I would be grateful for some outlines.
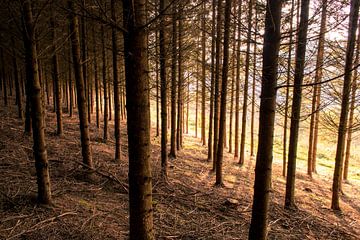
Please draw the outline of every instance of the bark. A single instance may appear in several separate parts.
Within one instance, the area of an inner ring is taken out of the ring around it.
[[[23,1],[23,9],[26,34],[24,40],[27,80],[31,90],[31,103],[32,109],[31,114],[32,118],[33,138],[33,150],[34,154],[38,189],[38,194],[37,199],[40,204],[51,204],[51,192],[49,170],[46,147],[44,126],[41,94],[41,85],[40,85],[37,61],[37,51],[35,42],[34,24],[31,7],[31,2],[28,0]]]
[[[225,5],[225,15],[224,36],[223,61],[222,76],[221,99],[220,115],[219,138],[217,151],[216,164],[216,182],[215,184],[219,186],[223,185],[222,173],[222,169],[223,155],[225,138],[226,124],[226,115],[227,91],[228,75],[229,51],[230,25],[231,3],[232,0],[226,0]]]
[[[14,40],[12,40],[13,44],[12,50],[13,56],[13,67],[15,83],[16,96],[18,109],[18,118],[22,120],[23,118],[23,111],[22,96],[20,83],[19,79],[18,66],[16,55],[15,48]]]
[[[214,155],[213,160],[213,169],[211,170],[215,171],[216,170],[218,141],[219,137],[218,135],[219,133],[219,128],[218,130],[219,124],[219,93],[220,87],[219,89],[220,79],[219,81],[220,75],[220,56],[221,34],[222,12],[222,1],[218,0],[217,5],[217,9],[216,42],[215,46],[216,52],[215,59],[216,61],[215,65],[214,88],[214,127],[213,152]]]
[[[290,129],[289,149],[288,156],[287,179],[286,183],[285,206],[287,208],[295,206],[294,196],[295,190],[295,177],[296,165],[297,151],[298,139],[300,116],[302,91],[301,86],[303,81],[304,73],[305,55],[306,51],[307,35],[308,24],[309,10],[309,0],[301,0],[301,8],[299,30],[297,41],[296,54],[294,85],[292,105],[292,109]]]
[[[6,83],[7,81],[5,71],[5,65],[4,52],[3,48],[0,48],[1,60],[2,62],[1,67],[2,77],[1,75],[3,82],[3,92],[4,104],[6,107],[8,103],[7,94],[8,96],[7,91],[7,83]]]
[[[170,150],[169,157],[172,158],[176,158],[176,85],[176,74],[177,52],[177,12],[176,8],[178,7],[173,2],[172,7],[172,32],[171,53],[171,124],[170,145]]]
[[[104,106],[104,119],[103,138],[103,142],[105,142],[106,144],[108,137],[108,109],[109,111],[108,102],[108,95],[107,76],[107,58],[106,54],[105,37],[105,32],[103,24],[101,27],[101,33],[102,53],[102,64],[103,64],[102,68],[103,86]]]
[[[320,27],[319,40],[317,53],[316,70],[315,75],[315,79],[314,83],[317,84],[314,86],[312,100],[312,109],[310,122],[310,126],[308,154],[308,159],[307,174],[311,177],[315,169],[313,168],[316,157],[316,151],[314,155],[315,144],[314,139],[314,130],[316,115],[319,110],[317,107],[317,97],[320,101],[320,96],[317,95],[321,87],[318,83],[322,80],[322,67],[324,60],[324,47],[326,27],[326,16],[327,0],[323,0],[322,3],[321,23]]]
[[[202,6],[202,10],[203,12],[201,16],[202,17],[201,22],[201,30],[202,28],[201,37],[201,42],[202,56],[201,61],[202,65],[201,72],[202,81],[201,90],[202,95],[201,96],[201,135],[202,145],[205,146],[206,144],[205,133],[206,121],[205,117],[206,111],[206,101],[206,71],[206,31],[205,26],[206,22],[206,15],[205,11],[206,3],[207,2],[203,1]]]
[[[245,146],[246,130],[247,116],[248,94],[249,71],[250,67],[250,44],[251,34],[252,20],[253,4],[253,0],[249,0],[248,9],[248,16],[247,23],[248,21],[247,42],[246,52],[245,65],[245,69],[244,90],[243,98],[242,119],[241,137],[240,144],[240,153],[239,164],[242,165],[244,164],[245,156]]]
[[[273,141],[276,104],[276,88],[277,82],[278,60],[280,41],[280,27],[282,0],[269,0],[266,9],[264,43],[263,56],[262,79],[259,126],[259,134],[257,155],[255,171],[255,178],[253,204],[251,221],[248,240],[253,239],[263,240],[267,239],[268,217],[269,203],[271,188],[272,162],[273,158]]]
[[[237,59],[236,66],[236,71],[235,92],[236,90],[235,97],[235,127],[234,132],[235,130],[234,151],[234,159],[238,161],[239,149],[239,127],[240,123],[239,118],[240,104],[240,73],[241,53],[240,51],[241,47],[241,22],[240,24],[242,9],[242,2],[241,0],[239,1],[238,14],[238,20],[237,29],[238,27],[237,34],[238,38],[237,42],[237,46],[236,50],[237,54],[236,59]]]
[[[182,9],[179,9],[178,18],[178,60],[178,99],[177,97],[178,105],[177,126],[176,143],[178,152],[182,147],[183,138],[183,134],[184,126],[183,128],[184,120],[184,113],[183,109],[184,101],[183,84],[184,80],[183,71],[183,56],[182,51],[183,41],[182,43],[183,30]],[[184,7],[180,5],[180,8]]]
[[[118,60],[117,56],[118,52],[118,40],[117,31],[115,27],[112,27],[112,50],[113,55],[112,57],[113,63],[113,67],[114,101],[114,113],[115,117],[114,121],[115,141],[115,161],[118,162],[120,161],[121,148],[120,141],[120,113],[121,115],[120,108],[120,83],[118,73]],[[117,22],[115,10],[116,6],[115,5],[115,0],[111,0],[111,14],[112,20],[115,24]]]
[[[333,180],[331,209],[336,210],[340,210],[339,195],[341,189],[341,185],[343,166],[344,157],[345,139],[349,106],[349,101],[351,86],[352,69],[356,35],[356,31],[358,23],[359,9],[360,1],[352,0],[351,2],[349,23],[349,27],[347,43],[346,55],[344,75],[344,81],[342,93],[341,111],[338,129],[338,133],[336,153],[334,175]]]
[[[70,97],[69,108],[69,114],[71,118],[73,115],[74,102],[74,98],[72,78],[72,74],[71,57],[71,43],[70,41],[69,50],[69,60],[68,65],[69,83],[69,93]]]
[[[356,97],[358,77],[358,71],[356,70],[355,69],[351,85],[351,99],[349,113],[348,125],[347,132],[346,147],[344,163],[344,167],[343,178],[346,182],[348,179],[348,172],[350,156],[352,139],[353,127],[354,117],[354,113],[356,101]],[[355,67],[359,64],[360,44],[360,30],[358,33],[357,41],[356,54],[354,64]]]
[[[149,84],[147,64],[147,54],[146,29],[142,27],[145,23],[145,0],[124,0],[124,21],[127,32],[124,32],[125,56],[126,89],[128,134],[129,150],[129,186],[130,224],[130,239],[155,239],[153,228],[152,189],[152,179],[150,153],[150,113],[149,90]]]
[[[74,0],[69,0],[68,3],[69,13],[70,29],[71,33],[72,51],[74,70],[75,77],[76,81],[77,99],[78,111],[80,123],[81,142],[83,162],[86,165],[91,168],[93,167],[93,163],[91,150],[89,129],[87,101],[84,83],[83,73],[83,69],[81,63],[80,46],[79,27],[77,13],[75,9],[75,5]]]
[[[159,58],[160,68],[160,80],[161,114],[161,169],[162,177],[167,181],[167,120],[167,84],[166,63],[167,61],[166,46],[168,42],[166,32],[167,18],[165,14],[163,14],[160,19],[159,42],[160,46],[159,47],[159,52],[160,60]],[[168,0],[160,0],[160,12],[164,11],[168,4]]]
[[[159,91],[159,62],[157,58],[155,61],[156,83],[156,137],[158,137],[160,133],[160,124],[159,117],[160,109],[159,98],[160,100]],[[159,32],[157,29],[155,39],[156,45],[155,47],[156,49],[156,56],[159,56]]]
[[[93,53],[94,75],[95,89],[96,107],[96,125],[98,129],[100,126],[100,105],[99,88],[99,84],[98,71],[97,54],[97,50],[95,34],[95,27],[93,26],[92,34],[93,36]]]
[[[57,39],[56,36],[55,21],[54,16],[53,9],[52,11],[50,21],[52,37],[53,48],[52,51],[53,51],[52,60],[53,80],[55,92],[56,110],[57,130],[57,135],[62,135],[63,131],[62,114],[62,102],[61,89],[61,85],[59,77],[59,66],[57,54],[56,49],[57,51],[56,44]]]

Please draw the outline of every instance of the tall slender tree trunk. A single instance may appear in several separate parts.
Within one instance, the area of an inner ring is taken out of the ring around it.
[[[118,73],[118,60],[117,56],[118,52],[118,44],[117,31],[115,27],[112,27],[112,39],[113,67],[114,101],[114,113],[115,117],[114,121],[115,141],[115,161],[119,163],[121,156],[120,133],[120,116],[121,112],[120,107],[120,83]],[[111,14],[112,20],[115,24],[117,22],[116,15],[116,9],[115,0],[111,0]]]
[[[359,9],[360,1],[356,0],[351,0],[348,37],[347,44],[345,65],[344,76],[344,81],[342,93],[341,111],[340,116],[338,131],[338,135],[336,153],[334,175],[333,180],[331,209],[336,210],[340,210],[339,195],[341,190],[341,186],[343,166],[344,157],[345,139],[347,125],[347,121],[349,106],[349,100],[351,88],[351,83],[353,60],[356,36],[356,31],[358,23]]]
[[[44,126],[41,94],[41,89],[38,72],[37,57],[37,53],[34,29],[34,24],[31,7],[31,1],[25,0],[23,3],[23,9],[26,34],[25,35],[24,41],[26,64],[26,68],[27,80],[31,90],[31,103],[32,109],[31,114],[32,118],[33,138],[33,149],[35,160],[35,164],[37,177],[38,193],[37,199],[40,204],[51,204],[51,192],[49,170],[46,147]]]
[[[167,52],[166,48],[168,41],[166,32],[167,18],[166,14],[162,14],[160,21],[159,40],[159,52],[160,60],[159,58],[160,68],[160,80],[161,114],[161,169],[162,177],[167,181],[167,77],[166,70],[167,56],[166,52]],[[160,12],[164,12],[168,5],[168,0],[160,0]]]
[[[179,151],[182,147],[183,138],[183,134],[184,126],[183,128],[184,120],[184,110],[183,112],[184,106],[183,108],[184,102],[183,104],[184,98],[183,87],[184,83],[183,68],[183,58],[182,53],[183,49],[182,48],[183,44],[182,40],[183,36],[183,26],[182,13],[182,9],[178,9],[178,18],[178,60],[178,100],[178,105],[177,126],[177,131],[176,140],[177,150]],[[184,6],[180,5],[180,8]]]
[[[317,95],[319,91],[318,88],[321,88],[319,84],[322,78],[322,67],[324,59],[324,47],[326,27],[326,18],[327,0],[323,0],[322,3],[321,24],[320,27],[319,39],[317,55],[316,68],[314,85],[312,100],[312,108],[309,132],[310,130],[309,136],[308,159],[307,173],[311,178],[314,171],[313,166],[314,166],[313,162],[315,161],[316,157],[316,152],[314,156],[314,152],[315,144],[314,139],[314,129],[315,121],[316,117],[315,116],[319,109],[317,107],[317,100],[318,96]]]
[[[358,71],[355,70],[354,73],[351,85],[351,99],[349,113],[348,125],[347,130],[346,149],[345,153],[344,166],[343,178],[346,182],[348,179],[348,173],[351,148],[352,138],[354,117],[354,113],[356,101],[356,94],[358,87]],[[360,30],[358,33],[357,41],[356,54],[355,58],[354,65],[355,66],[359,65],[360,43]]]
[[[220,85],[219,87],[220,82],[219,77],[220,79],[220,58],[221,38],[221,34],[222,12],[222,0],[218,0],[217,5],[216,39],[215,49],[216,49],[215,61],[214,92],[214,128],[213,153],[214,154],[213,159],[213,169],[211,170],[215,171],[216,170],[218,141],[219,137],[218,135],[219,133],[219,101],[220,93],[219,95]]]
[[[201,135],[202,145],[205,146],[206,144],[206,138],[205,134],[206,122],[205,116],[206,112],[206,24],[206,12],[205,14],[206,3],[204,0],[202,4],[201,27],[201,31],[202,29],[201,36],[201,41],[202,57],[201,61],[202,65],[201,73],[202,81],[201,94],[202,92],[201,99]]]
[[[15,83],[16,90],[16,94],[18,110],[18,118],[22,120],[23,118],[23,110],[22,99],[22,95],[20,87],[19,75],[18,70],[19,72],[18,65],[16,56],[14,40],[12,40],[13,44],[12,48],[13,58],[13,67]]]
[[[160,134],[160,126],[159,115],[160,111],[159,102],[160,97],[159,94],[159,61],[157,58],[155,61],[155,65],[156,83],[156,136],[157,138]],[[159,31],[157,30],[156,29],[155,42],[156,47],[155,45],[156,56],[159,56]]]
[[[94,75],[95,89],[96,107],[96,125],[98,129],[100,126],[100,110],[99,85],[98,71],[97,56],[96,40],[95,35],[95,27],[94,25],[92,30],[93,40],[93,53]]]
[[[213,158],[213,127],[214,105],[215,83],[215,52],[216,40],[215,36],[216,12],[216,0],[212,0],[212,18],[211,39],[211,81],[210,100],[210,104],[209,121],[208,142],[208,155],[207,160],[210,162]]]
[[[52,48],[53,53],[52,57],[52,61],[53,79],[55,91],[56,110],[57,130],[57,135],[62,135],[63,131],[62,114],[62,102],[61,85],[59,77],[59,65],[58,61],[56,43],[57,39],[56,35],[55,22],[53,10],[52,11],[50,21],[51,28],[52,34],[53,50]]]
[[[238,36],[236,51],[237,52],[236,59],[236,71],[235,92],[236,90],[235,97],[235,127],[234,132],[235,130],[234,149],[234,159],[238,161],[239,149],[239,127],[240,123],[239,118],[240,104],[240,73],[241,53],[240,51],[241,47],[241,22],[242,4],[242,0],[240,0],[239,3],[238,11],[237,38]]]
[[[309,10],[309,0],[301,0],[301,8],[299,30],[297,40],[296,59],[295,68],[294,85],[292,105],[292,109],[290,131],[289,149],[288,156],[287,179],[286,184],[285,207],[287,208],[295,206],[294,196],[295,190],[295,179],[296,165],[297,151],[298,139],[301,105],[302,91],[301,86],[303,81],[304,73],[305,55],[306,51],[307,35],[308,24]]]
[[[80,123],[81,142],[83,162],[86,165],[90,168],[93,168],[93,163],[91,150],[89,129],[89,125],[87,111],[87,100],[84,83],[83,72],[82,74],[83,69],[81,63],[80,46],[79,25],[78,21],[77,12],[75,9],[75,5],[74,0],[68,0],[69,16],[71,36],[72,48],[74,71],[76,81],[77,99],[78,111]]]
[[[276,92],[278,65],[278,60],[280,41],[280,29],[282,0],[268,0],[266,9],[264,41],[263,56],[262,80],[260,108],[259,131],[258,148],[256,157],[255,178],[252,214],[248,240],[252,239],[263,240],[267,239],[268,219],[269,202],[271,189],[272,161],[273,159],[273,143],[276,103]]]
[[[177,52],[177,8],[176,4],[172,3],[172,32],[171,53],[171,107],[171,124],[170,145],[170,150],[169,157],[172,158],[176,158],[176,85],[176,74]]]
[[[124,34],[125,70],[126,86],[127,114],[129,157],[129,195],[130,215],[129,219],[130,223],[130,240],[141,239],[155,239],[153,228],[152,188],[152,176],[151,169],[150,148],[151,144],[150,139],[150,113],[149,90],[149,82],[147,64],[147,52],[146,29],[142,27],[146,22],[145,0],[123,0],[124,12],[124,23],[127,30]]]
[[[7,94],[7,83],[6,83],[7,81],[5,71],[5,66],[4,51],[2,47],[1,46],[0,50],[2,65],[1,63],[1,67],[2,77],[1,75],[3,82],[3,92],[4,104],[6,107],[8,103]]]
[[[245,145],[247,116],[248,94],[248,89],[250,62],[250,45],[252,22],[253,4],[253,0],[249,0],[248,9],[248,17],[247,22],[248,20],[247,39],[246,55],[245,62],[245,71],[244,90],[243,99],[242,118],[242,122],[240,146],[240,153],[239,164],[243,166],[245,159]]]
[[[230,30],[230,26],[231,4],[232,0],[225,0],[225,12],[224,35],[223,61],[222,76],[221,99],[220,116],[219,137],[216,161],[216,182],[215,184],[219,186],[223,185],[222,170],[223,155],[225,138],[226,124],[226,108],[227,98],[228,68],[229,58]]]
[[[108,95],[107,76],[107,59],[105,41],[105,32],[104,25],[101,25],[101,33],[102,53],[102,68],[103,86],[104,106],[104,116],[103,122],[104,120],[103,135],[103,142],[106,143],[108,138],[108,113],[109,109],[108,104]]]

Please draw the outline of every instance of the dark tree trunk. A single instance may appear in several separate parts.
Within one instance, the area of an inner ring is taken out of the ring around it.
[[[15,83],[16,91],[16,95],[18,110],[18,118],[22,120],[23,118],[23,112],[22,97],[21,88],[19,79],[18,66],[15,49],[14,39],[13,41],[12,39],[13,45],[12,51],[13,55],[13,67]]]
[[[205,146],[206,144],[206,138],[205,133],[206,121],[205,117],[206,109],[205,103],[206,104],[206,74],[206,24],[206,12],[205,14],[206,3],[207,2],[203,1],[202,6],[202,10],[203,12],[201,16],[202,17],[201,22],[201,31],[202,29],[201,36],[201,42],[202,56],[201,60],[202,66],[201,73],[202,81],[201,94],[202,92],[201,99],[201,135],[202,145]]]
[[[156,137],[158,137],[160,133],[160,122],[159,117],[160,109],[159,98],[160,100],[159,91],[159,84],[160,86],[159,79],[159,59],[156,59],[155,62],[156,81]],[[159,32],[160,31],[156,30],[155,43],[156,41],[156,56],[159,56]]]
[[[248,240],[252,239],[263,240],[267,239],[268,218],[269,200],[270,196],[273,152],[273,141],[276,104],[276,88],[277,82],[278,60],[280,41],[280,27],[282,0],[269,0],[266,9],[265,25],[264,42],[263,57],[262,80],[259,127],[259,132],[258,147],[255,171],[254,195],[253,200],[252,215]]]
[[[115,161],[119,163],[121,156],[120,133],[120,113],[121,115],[120,108],[120,83],[118,73],[118,60],[117,56],[118,52],[117,31],[115,27],[112,27],[112,37],[113,69],[113,76],[114,82],[113,80],[114,88],[114,113],[115,117],[114,121],[115,141],[116,141],[115,146]],[[111,14],[112,20],[115,24],[117,21],[116,17],[115,0],[111,0]]]
[[[80,123],[81,142],[83,162],[85,164],[92,169],[93,165],[90,142],[89,125],[87,111],[87,101],[82,70],[83,70],[81,63],[80,50],[80,46],[79,27],[77,13],[75,10],[75,5],[74,0],[69,0],[68,3],[69,13],[70,29],[71,33],[72,50],[74,70],[76,82],[78,111]]]
[[[359,9],[360,1],[356,0],[352,0],[351,2],[349,23],[349,27],[347,44],[345,65],[344,78],[344,82],[342,94],[341,110],[338,131],[338,135],[336,152],[335,165],[332,190],[332,196],[331,209],[336,210],[340,210],[339,198],[339,194],[341,190],[341,185],[343,165],[344,158],[345,138],[347,125],[347,121],[349,106],[349,101],[351,86],[352,69],[353,63],[353,58],[355,45],[357,24],[358,24]]]
[[[62,104],[61,89],[61,85],[59,77],[59,70],[56,44],[57,39],[56,36],[55,22],[53,14],[54,14],[52,11],[50,21],[52,36],[53,50],[52,48],[53,53],[52,57],[52,61],[53,79],[55,92],[56,110],[57,130],[57,135],[62,135],[63,131],[62,116]]]
[[[44,126],[41,94],[41,89],[38,72],[37,57],[37,51],[35,41],[34,25],[31,7],[31,1],[25,0],[23,3],[23,7],[25,30],[26,34],[24,40],[27,80],[31,91],[31,103],[32,109],[31,114],[32,118],[33,138],[33,148],[37,178],[38,194],[37,198],[39,203],[44,204],[51,204],[51,192],[49,170],[46,147]]]
[[[97,53],[96,41],[95,34],[95,28],[93,25],[93,32],[92,30],[93,38],[93,52],[94,76],[95,87],[96,107],[96,125],[98,129],[100,126],[100,106],[99,87],[99,83],[98,72]]]
[[[69,50],[69,61],[68,65],[69,83],[69,93],[70,97],[69,108],[69,114],[71,118],[73,116],[74,100],[73,85],[72,74],[71,57],[71,43],[70,41]]]
[[[179,15],[178,22],[178,54],[178,100],[177,98],[178,104],[177,126],[176,143],[177,147],[176,145],[178,151],[182,148],[184,124],[184,106],[183,108],[184,102],[183,85],[184,81],[183,70],[183,58],[182,53],[183,49],[182,48],[183,44],[182,42],[183,30],[182,9],[178,9],[178,17]],[[180,5],[180,8],[184,6]]]
[[[252,20],[253,4],[253,0],[249,0],[248,9],[248,17],[247,22],[248,20],[247,37],[246,57],[245,62],[245,69],[244,90],[243,98],[242,119],[241,137],[240,144],[240,153],[239,164],[243,166],[245,159],[245,145],[247,116],[248,94],[249,71],[250,67],[250,42],[251,36]]]
[[[102,65],[103,63],[102,69],[103,85],[104,105],[104,121],[103,138],[103,142],[106,143],[108,138],[108,109],[109,111],[108,102],[108,95],[107,76],[107,64],[106,60],[107,58],[106,54],[105,37],[105,32],[103,24],[101,27],[101,31],[102,53]]]
[[[306,51],[307,35],[308,24],[309,10],[309,0],[301,0],[301,11],[300,18],[299,31],[297,41],[296,57],[295,68],[294,85],[292,105],[292,109],[290,130],[289,149],[288,156],[287,179],[286,184],[285,207],[289,208],[295,205],[294,197],[295,187],[295,177],[296,165],[297,151],[298,139],[300,116],[302,91],[301,86],[303,81],[304,73],[305,55]]]
[[[123,0],[124,8],[124,21],[127,32],[124,33],[126,86],[127,114],[129,153],[129,186],[130,222],[130,239],[155,239],[153,228],[152,189],[152,179],[150,153],[150,116],[149,87],[149,82],[147,64],[147,54],[146,29],[142,27],[145,23],[146,16],[145,5],[145,0]]]
[[[222,173],[222,169],[223,155],[225,138],[226,124],[226,114],[227,92],[228,74],[229,52],[230,25],[231,3],[232,0],[226,0],[225,5],[225,13],[224,36],[223,60],[222,77],[221,98],[220,115],[219,138],[217,151],[216,164],[216,182],[215,184],[219,186],[223,185]]]
[[[163,14],[160,21],[159,40],[159,45],[160,57],[159,61],[160,65],[160,84],[161,106],[161,169],[162,177],[167,181],[167,84],[166,63],[167,61],[166,46],[168,42],[166,32],[167,18],[165,14]],[[160,12],[164,11],[168,5],[168,0],[160,0]]]
[[[3,83],[3,92],[4,104],[6,107],[8,103],[7,94],[7,83],[6,83],[7,81],[5,71],[5,65],[4,52],[3,48],[0,48],[1,59],[2,63],[1,66],[2,70],[1,68],[2,76],[1,76]]]
[[[177,52],[177,8],[176,4],[172,3],[172,32],[171,53],[171,107],[171,124],[170,145],[170,150],[169,157],[172,158],[176,158],[176,85],[176,74]]]
[[[212,16],[211,43],[211,80],[210,101],[210,106],[209,121],[208,142],[208,156],[207,160],[210,162],[213,158],[213,151],[212,153],[213,147],[213,125],[214,107],[214,103],[215,83],[215,47],[216,43],[215,34],[216,14],[216,0],[212,0]]]

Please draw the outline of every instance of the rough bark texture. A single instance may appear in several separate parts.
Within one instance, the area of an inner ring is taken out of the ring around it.
[[[153,224],[152,193],[152,180],[150,154],[150,113],[149,90],[149,84],[147,64],[147,51],[146,32],[143,26],[145,23],[145,0],[124,0],[124,21],[127,31],[124,35],[125,53],[126,91],[127,109],[128,139],[129,145],[129,193],[130,215],[130,239],[154,239]]]
[[[356,0],[352,0],[351,2],[349,23],[349,27],[347,44],[345,65],[343,90],[342,91],[342,95],[341,110],[338,131],[337,146],[336,151],[335,166],[332,189],[332,196],[331,209],[336,210],[340,210],[339,195],[341,188],[342,173],[343,167],[344,155],[345,141],[349,103],[351,84],[352,69],[356,35],[357,24],[359,13],[359,9],[360,1]]]
[[[228,78],[229,52],[230,24],[231,4],[231,0],[226,0],[225,5],[225,18],[224,33],[223,64],[222,73],[221,102],[220,115],[219,138],[217,151],[216,174],[216,182],[215,184],[219,186],[223,185],[222,173],[222,169],[223,155],[225,138],[226,126],[226,116],[227,90]]]
[[[273,143],[276,103],[276,91],[278,64],[278,60],[280,41],[280,28],[281,10],[282,0],[269,0],[266,8],[265,29],[263,55],[262,82],[261,92],[260,113],[258,147],[255,171],[254,195],[253,200],[252,215],[249,233],[249,240],[257,239],[258,240],[263,240],[267,239],[267,234],[268,214],[271,184],[273,152]]]
[[[33,134],[33,150],[34,154],[38,189],[38,194],[37,198],[39,203],[44,204],[51,204],[51,192],[49,170],[46,147],[44,126],[41,94],[41,89],[38,72],[36,43],[35,42],[34,25],[31,7],[31,1],[25,0],[23,3],[23,10],[26,33],[24,40],[25,52],[27,81],[30,85],[32,112],[31,110]]]
[[[72,50],[74,70],[75,77],[76,81],[77,99],[78,111],[80,123],[81,142],[83,162],[85,164],[92,169],[93,165],[90,142],[89,126],[87,110],[87,101],[86,94],[84,86],[84,81],[82,71],[83,71],[81,63],[80,50],[79,29],[78,18],[76,14],[74,0],[68,1],[69,14],[70,28],[71,34]]]
[[[286,184],[285,207],[291,207],[295,205],[294,199],[295,185],[295,173],[296,167],[297,149],[299,128],[301,105],[301,99],[302,91],[301,87],[303,80],[306,48],[307,38],[308,20],[309,12],[309,0],[301,0],[301,11],[300,18],[299,31],[297,41],[298,43],[296,51],[295,75],[294,80],[294,85],[292,107],[289,147],[288,158],[287,179]]]

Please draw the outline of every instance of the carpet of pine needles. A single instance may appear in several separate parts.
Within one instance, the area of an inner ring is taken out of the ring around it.
[[[126,129],[124,120],[122,130],[122,159],[120,163],[114,163],[113,158],[114,153],[113,122],[110,123],[109,140],[106,144],[102,142],[102,126],[97,130],[93,119],[91,126],[92,152],[96,168],[95,177],[91,182],[84,180],[80,146],[79,127],[76,113],[71,119],[64,111],[64,133],[62,137],[56,136],[55,114],[48,108],[46,119],[46,135],[53,201],[53,206],[41,206],[36,204],[36,180],[31,136],[24,135],[22,121],[16,118],[16,106],[5,107],[1,104],[0,117],[0,239],[127,239],[129,234],[128,213],[128,195],[127,172],[128,166]],[[241,167],[234,161],[232,155],[225,153],[224,168],[225,188],[214,187],[215,175],[210,171],[212,164],[206,161],[207,151],[200,143],[200,139],[185,135],[184,149],[178,152],[177,159],[169,160],[169,180],[166,185],[160,179],[159,139],[152,134],[153,197],[155,233],[157,239],[247,239],[251,215],[255,160],[247,158],[245,166]],[[275,162],[273,166],[273,177],[269,219],[269,239],[360,239],[360,186],[351,182],[343,185],[344,193],[341,197],[342,212],[335,212],[330,209],[331,189],[331,176],[325,178],[316,174],[312,180],[306,174],[305,169],[298,169],[296,185],[296,201],[298,209],[283,210],[285,180],[281,175],[281,165]]]

